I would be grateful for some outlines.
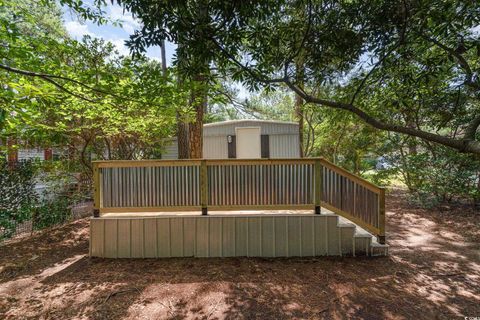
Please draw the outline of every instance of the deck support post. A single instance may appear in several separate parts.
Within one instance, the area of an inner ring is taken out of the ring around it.
[[[98,218],[100,215],[101,198],[100,181],[100,171],[98,165],[98,163],[94,162],[93,165],[93,194],[94,202],[93,217]]]
[[[316,159],[318,160],[315,160],[315,168],[314,172],[315,182],[315,196],[314,194],[315,202],[315,214],[321,214],[321,203],[323,179],[323,167],[320,159]]]
[[[385,244],[386,240],[385,229],[385,219],[386,221],[385,212],[385,189],[386,188],[382,187],[380,188],[378,204],[379,220],[379,231],[378,240],[380,244]]]
[[[206,160],[202,160],[200,166],[200,185],[201,201],[202,215],[208,215],[208,210],[207,206],[208,202],[208,173],[207,164]]]

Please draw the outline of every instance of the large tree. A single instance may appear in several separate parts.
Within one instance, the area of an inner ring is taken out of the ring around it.
[[[144,23],[131,37],[130,46],[138,52],[148,46],[164,39],[178,43],[178,36],[182,35],[182,55],[186,61],[212,61],[218,71],[229,75],[248,86],[252,90],[284,84],[305,101],[323,108],[345,110],[375,128],[410,135],[453,148],[461,152],[480,154],[480,143],[477,131],[480,124],[479,99],[480,85],[478,73],[480,63],[478,59],[480,10],[478,1],[466,0],[461,1],[447,0],[400,1],[388,0],[369,2],[359,0],[341,2],[332,0],[314,1],[208,1],[203,10],[207,10],[208,19],[199,19],[197,1],[174,2],[170,1],[118,0],[118,2],[133,13]],[[411,90],[416,90],[419,81],[433,81],[429,84],[441,93],[456,88],[466,98],[452,110],[449,106],[425,104],[421,111],[427,117],[424,125],[418,126],[396,115],[396,109],[402,102],[375,104],[367,99],[359,100],[361,96],[376,94],[383,90],[385,79],[399,81],[408,77],[412,70],[405,71],[405,65],[414,67],[416,76],[402,82]],[[449,113],[450,122],[462,119],[460,133],[454,137],[435,130],[440,121],[446,121],[445,113]],[[315,94],[317,87],[331,82],[343,90],[344,95],[336,98]],[[198,66],[186,64],[182,72],[193,75],[198,74]],[[302,53],[302,73],[298,71],[294,60]],[[444,79],[440,85],[435,79]],[[299,79],[298,74],[304,74],[303,79]]]

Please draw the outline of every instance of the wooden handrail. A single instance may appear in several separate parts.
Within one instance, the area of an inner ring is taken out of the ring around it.
[[[336,172],[352,180],[365,187],[378,194],[380,193],[382,188],[361,177],[354,174],[334,164],[323,158],[320,158],[323,165]]]
[[[201,162],[205,161],[207,165],[258,165],[281,164],[288,164],[307,163],[314,164],[316,159],[321,160],[321,158],[303,158],[299,159],[295,158],[285,158],[281,159],[189,159],[167,160],[158,159],[140,160],[96,160],[91,162],[98,165],[99,168],[131,167],[177,166],[194,165],[200,166]]]
[[[380,243],[385,244],[385,226],[386,222],[385,211],[385,187],[380,187],[338,166],[321,157],[322,165],[342,176],[362,186],[378,195],[378,206],[377,210],[378,218],[378,227],[373,226],[350,214],[337,207],[323,203],[323,205],[333,212],[342,216],[354,222],[363,228],[377,236]],[[354,200],[354,206],[356,201]]]
[[[99,217],[100,213],[101,204],[100,203],[101,199],[100,194],[100,172],[99,167],[97,163],[93,163],[92,168],[93,166],[93,190],[94,206],[93,213],[94,217]]]
[[[92,161],[92,163],[97,165],[99,169],[100,168],[117,168],[140,167],[148,167],[171,166],[182,166],[193,165],[200,166],[202,159],[180,159],[178,160],[102,160]]]

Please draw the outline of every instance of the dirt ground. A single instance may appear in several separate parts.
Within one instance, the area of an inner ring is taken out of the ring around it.
[[[0,247],[0,318],[13,319],[41,318],[46,319],[224,319],[346,319],[450,319],[462,316],[480,317],[480,213],[465,207],[444,207],[433,210],[417,209],[409,206],[400,192],[396,192],[387,198],[388,242],[390,246],[390,256],[377,258],[342,258],[254,259],[250,258],[200,259],[191,258],[175,259],[113,260],[88,258],[88,218],[26,238],[12,241]]]

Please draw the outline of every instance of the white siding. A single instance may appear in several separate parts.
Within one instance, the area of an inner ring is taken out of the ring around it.
[[[34,159],[36,158],[40,160],[44,160],[44,150],[39,148],[35,148],[33,149],[19,149],[18,152],[18,160],[23,160]]]
[[[203,157],[207,159],[223,159],[228,158],[228,150],[227,136],[204,136],[203,153]]]
[[[177,138],[173,139],[168,143],[167,144],[162,155],[162,159],[178,159],[178,149]]]
[[[204,134],[203,157],[207,159],[223,159],[228,158],[228,150],[227,135],[235,135],[235,128],[240,127],[261,127],[261,135],[269,135],[270,158],[295,158],[300,156],[300,151],[298,135],[298,124],[291,122],[252,120],[238,120],[234,121],[228,121],[208,124],[204,125]],[[173,137],[167,145],[161,159],[178,159],[177,139]]]
[[[298,135],[288,134],[283,135],[270,135],[269,140],[270,154],[270,158],[297,158],[300,156],[299,151],[300,151]]]

